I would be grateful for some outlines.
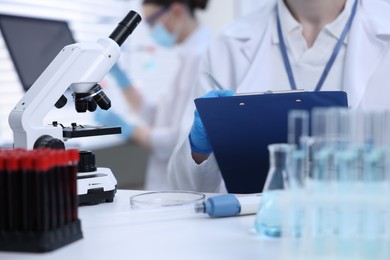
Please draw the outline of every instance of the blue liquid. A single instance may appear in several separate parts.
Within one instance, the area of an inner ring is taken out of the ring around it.
[[[268,191],[262,194],[261,202],[256,218],[255,224],[255,228],[258,234],[262,236],[277,238],[281,237],[281,210],[278,201],[278,196],[279,191]]]

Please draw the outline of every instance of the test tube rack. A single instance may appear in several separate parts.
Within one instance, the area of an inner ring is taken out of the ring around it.
[[[328,108],[314,110],[312,114],[312,136],[301,139],[300,149],[292,153],[292,162],[288,176],[288,189],[281,192],[279,199],[282,221],[281,235],[283,259],[354,259],[390,259],[390,111],[365,111]]]
[[[13,150],[0,150],[0,251],[39,252],[46,252],[54,250],[82,238],[81,223],[78,218],[77,173],[79,154],[78,150],[59,150],[41,149],[29,151],[21,149]]]

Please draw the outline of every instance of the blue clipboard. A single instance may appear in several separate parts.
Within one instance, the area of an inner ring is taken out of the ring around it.
[[[216,98],[201,98],[195,99],[195,104],[205,128],[220,170],[229,193],[257,193],[262,191],[269,168],[269,162],[268,145],[274,143],[287,143],[288,127],[288,112],[293,109],[301,109],[310,111],[315,107],[348,107],[347,94],[342,91],[322,91],[318,92],[289,92],[277,94],[264,94],[244,95]]]

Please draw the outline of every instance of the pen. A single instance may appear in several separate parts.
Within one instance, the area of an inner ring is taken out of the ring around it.
[[[204,73],[207,77],[211,85],[219,89],[219,90],[223,90],[225,89],[211,74],[207,72],[204,72]]]
[[[202,202],[196,205],[195,210],[198,213],[207,213],[211,217],[228,217],[232,216],[245,215],[256,214],[260,203],[261,194],[236,195],[230,194],[220,195],[208,198],[205,202]]]

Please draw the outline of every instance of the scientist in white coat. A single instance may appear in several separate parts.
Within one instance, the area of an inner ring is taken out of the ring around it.
[[[116,65],[111,72],[121,88],[126,99],[135,111],[139,111],[140,116],[149,124],[145,125],[132,125],[125,122],[117,115],[112,113],[99,113],[97,120],[107,125],[122,125],[122,135],[126,138],[131,140],[151,151],[147,166],[145,184],[144,188],[148,190],[168,190],[167,171],[168,161],[177,142],[181,119],[186,105],[192,101],[192,94],[197,80],[194,76],[198,73],[202,56],[206,50],[211,39],[211,33],[207,28],[199,24],[195,16],[195,11],[205,9],[209,0],[143,0],[143,13],[146,21],[150,26],[152,38],[161,46],[168,48],[176,46],[179,58],[179,67],[173,82],[159,99],[157,104],[153,104],[134,87],[129,77]]]
[[[199,97],[208,92],[208,96],[230,95],[234,92],[251,92],[272,90],[305,89],[309,91],[320,90],[342,90],[347,92],[349,104],[352,108],[370,109],[377,108],[390,108],[390,4],[382,0],[271,0],[264,2],[259,10],[233,23],[211,45],[204,60],[203,69],[211,74],[228,90],[209,92],[213,87],[203,78],[193,98]],[[197,113],[194,114],[195,107],[192,102],[186,109],[186,119],[183,123],[180,139],[171,158],[168,169],[170,183],[172,188],[208,192],[227,192],[202,124]],[[332,62],[331,56],[335,56]]]

